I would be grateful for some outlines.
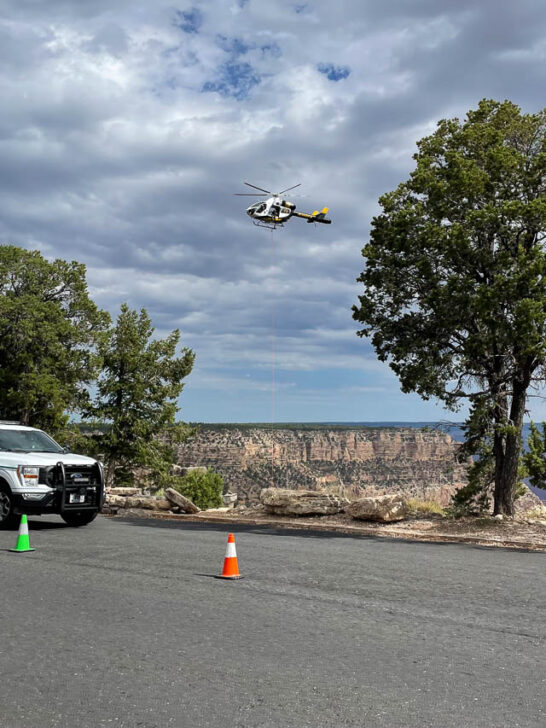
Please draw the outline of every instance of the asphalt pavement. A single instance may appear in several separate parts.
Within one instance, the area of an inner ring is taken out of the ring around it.
[[[306,531],[277,530],[260,527],[233,527],[242,581],[219,581],[229,527],[217,524],[99,518],[86,528],[72,529],[57,518],[29,520],[32,553],[10,554],[18,532],[0,530],[0,727],[5,728],[303,728],[540,728],[546,724],[546,554],[464,545],[418,543]]]

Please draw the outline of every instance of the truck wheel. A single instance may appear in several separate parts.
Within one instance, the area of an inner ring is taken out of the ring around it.
[[[69,525],[74,527],[78,527],[83,526],[88,524],[94,520],[98,514],[98,511],[88,512],[90,511],[75,511],[77,512],[66,513],[62,513],[61,516],[65,522]]]
[[[16,521],[16,517],[13,511],[13,503],[10,490],[0,482],[0,528],[8,528],[14,525]]]

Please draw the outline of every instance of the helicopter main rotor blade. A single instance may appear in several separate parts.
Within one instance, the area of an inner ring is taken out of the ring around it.
[[[281,191],[277,194],[280,195],[286,192],[294,189],[302,185],[301,184],[300,182],[299,184],[295,185],[294,186]]]
[[[251,184],[245,181],[244,184],[258,190],[260,190],[265,193],[270,194],[274,194],[269,191]]]
[[[233,193],[235,197],[236,196],[250,196],[256,198],[254,197],[262,196],[266,196],[271,193]]]

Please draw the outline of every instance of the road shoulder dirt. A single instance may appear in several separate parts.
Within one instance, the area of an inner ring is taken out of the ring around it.
[[[243,510],[235,509],[224,511],[204,511],[198,514],[176,514],[157,512],[146,512],[146,517],[182,521],[218,523],[235,526],[239,524],[302,530],[320,530],[355,535],[383,537],[416,541],[464,543],[495,547],[516,548],[537,551],[546,551],[546,523],[520,519],[498,521],[491,518],[464,518],[453,520],[442,518],[414,518],[394,523],[359,522],[344,514],[332,516],[298,517],[273,516],[258,508],[254,509],[249,508]],[[123,517],[121,513],[115,517]]]

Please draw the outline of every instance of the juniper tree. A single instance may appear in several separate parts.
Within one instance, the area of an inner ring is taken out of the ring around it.
[[[97,355],[97,347],[103,340],[111,318],[106,312],[99,310],[89,296],[84,265],[75,261],[47,260],[38,252],[3,244],[0,248],[0,418],[14,420],[48,429],[51,433],[61,430],[66,423],[70,411],[80,410],[87,405],[89,386],[96,376],[100,359]]]
[[[532,421],[530,424],[530,432],[528,440],[528,451],[524,454],[523,459],[526,473],[529,477],[531,484],[535,487],[542,489],[546,489],[546,423],[543,422],[540,430]]]
[[[373,219],[370,241],[362,250],[367,266],[358,279],[365,287],[352,313],[363,326],[358,336],[369,336],[380,360],[387,361],[400,380],[402,391],[437,398],[454,411],[465,401],[471,404],[467,424],[467,448],[471,451],[490,450],[493,459],[494,513],[512,514],[521,452],[523,419],[530,387],[539,386],[545,377],[546,351],[546,254],[544,248],[546,225],[546,111],[525,115],[514,103],[485,100],[462,121],[450,119],[440,121],[435,132],[419,141],[415,168],[408,180],[379,199],[383,212]]]
[[[162,477],[166,476],[172,459],[174,446],[188,434],[191,429],[182,423],[174,422],[179,409],[178,400],[183,388],[183,380],[193,369],[194,353],[185,347],[177,356],[180,332],[176,329],[163,339],[153,338],[154,330],[146,310],[135,311],[123,304],[115,326],[111,329],[108,341],[101,349],[103,364],[98,382],[95,404],[88,411],[87,415],[107,424],[99,445],[105,461],[108,483],[132,483],[139,468],[151,472],[152,485],[159,485]]]

